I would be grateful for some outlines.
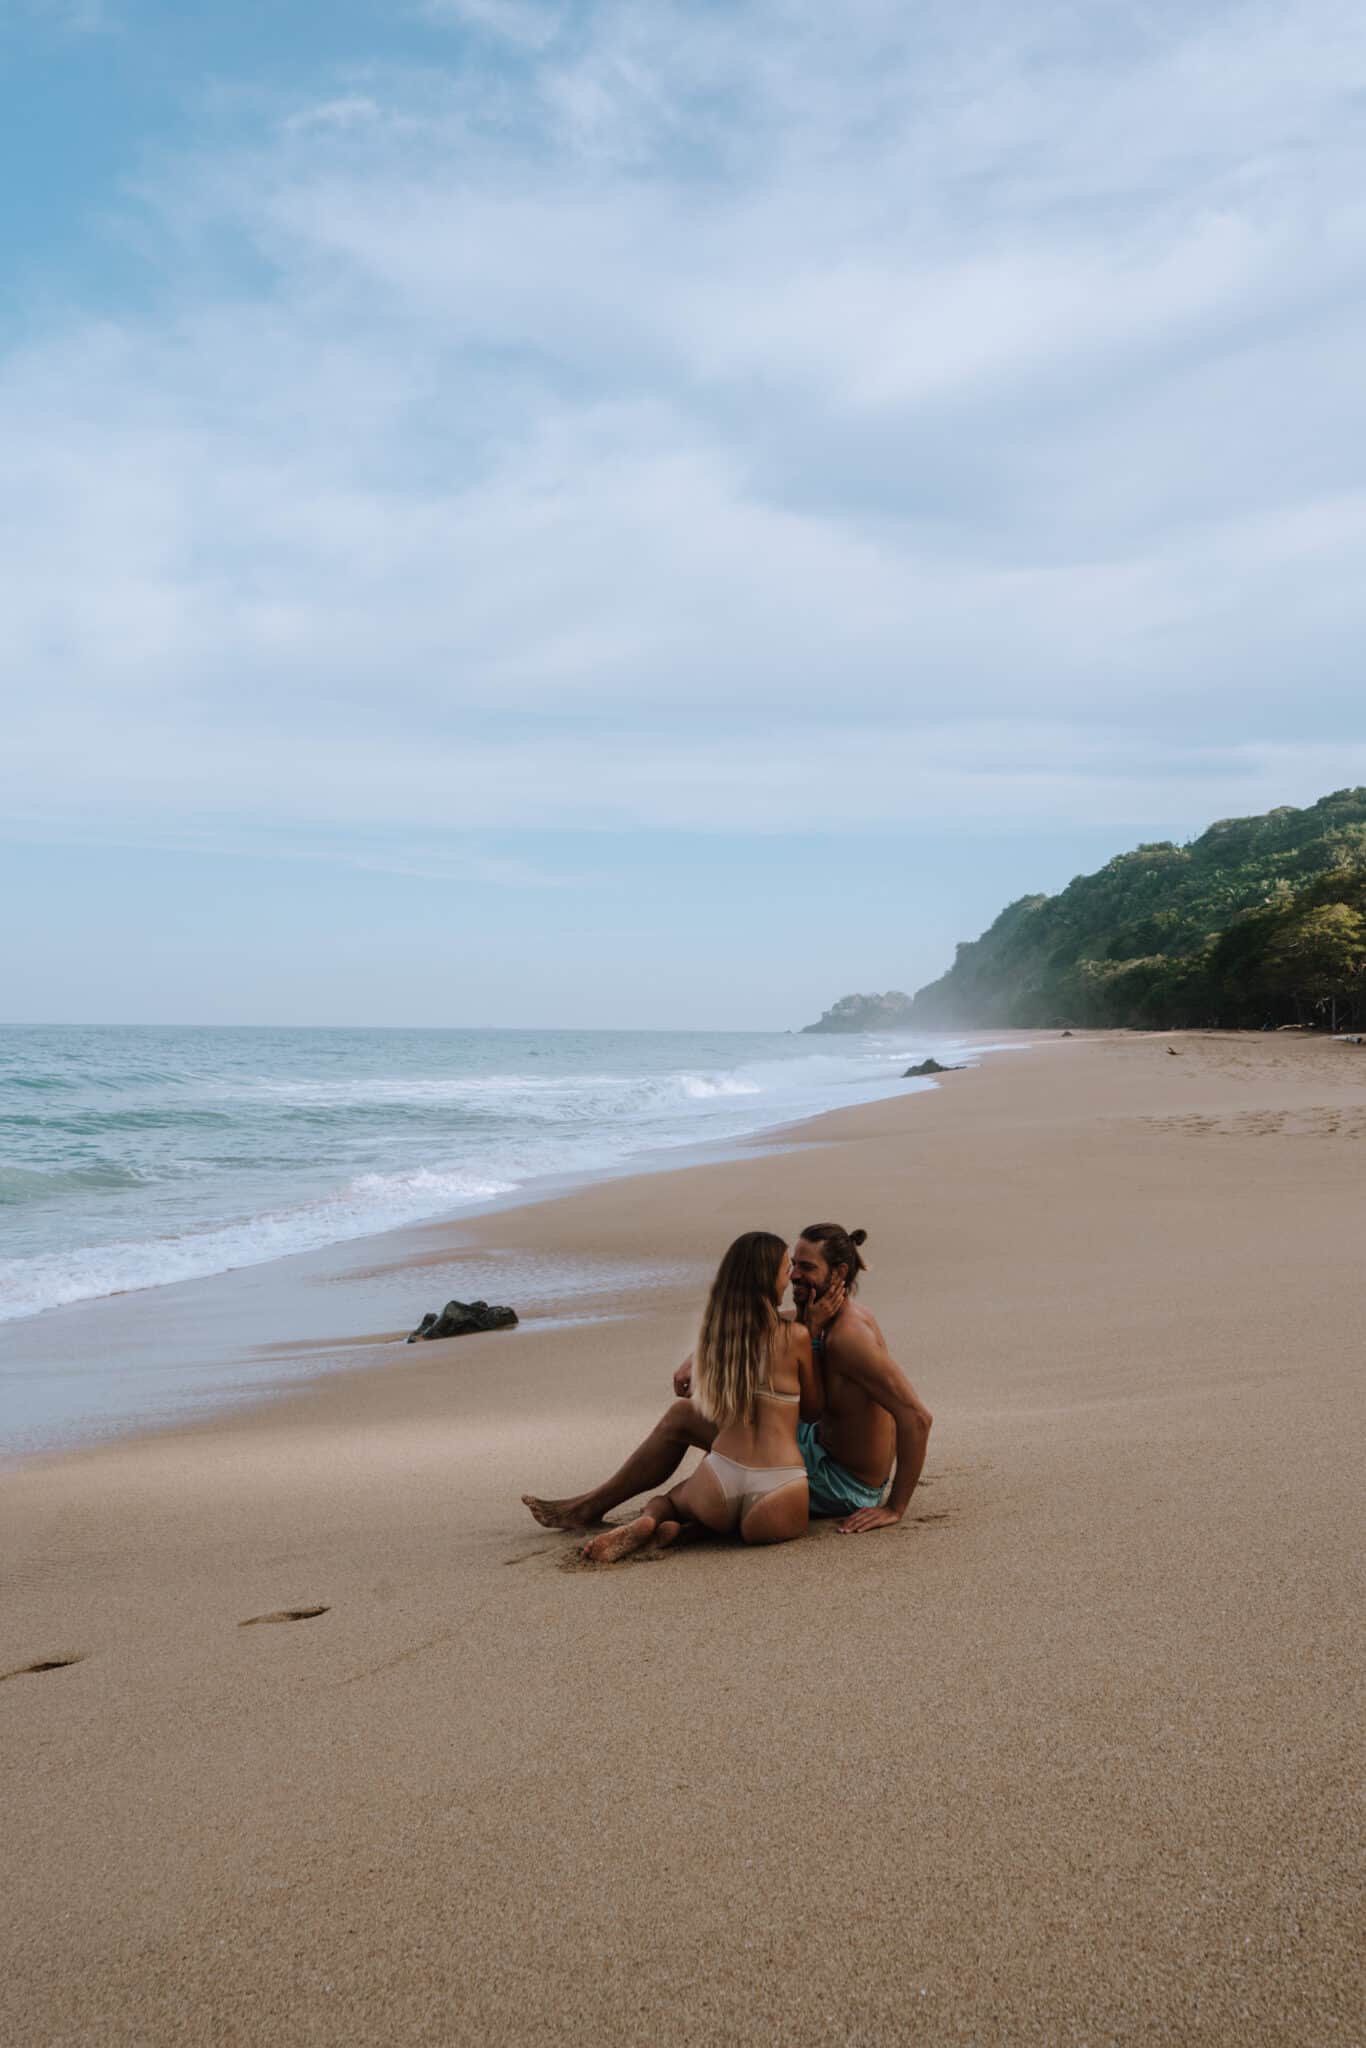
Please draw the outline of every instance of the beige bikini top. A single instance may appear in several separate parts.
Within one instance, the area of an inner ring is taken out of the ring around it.
[[[800,1392],[794,1393],[784,1393],[766,1386],[757,1389],[757,1398],[784,1403],[798,1403],[801,1398]]]
[[[758,1398],[789,1404],[799,1402],[801,1398],[800,1392],[794,1393],[784,1393],[774,1389],[769,1384],[764,1384],[757,1389]]]

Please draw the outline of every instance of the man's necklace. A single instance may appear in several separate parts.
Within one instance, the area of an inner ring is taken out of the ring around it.
[[[811,1340],[814,1348],[825,1351],[828,1335],[835,1326],[843,1312],[841,1308],[822,1332],[812,1333]]]

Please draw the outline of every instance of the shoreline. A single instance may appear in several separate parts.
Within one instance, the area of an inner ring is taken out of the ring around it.
[[[0,1323],[0,1375],[14,1390],[68,1353],[112,1355],[140,1376],[156,1379],[168,1354],[177,1353],[214,1383],[203,1390],[165,1383],[137,1413],[95,1412],[25,1441],[0,1444],[0,1472],[30,1460],[89,1450],[236,1412],[245,1401],[271,1400],[328,1372],[363,1369],[355,1352],[404,1340],[431,1301],[394,1320],[394,1290],[364,1286],[421,1267],[500,1261],[498,1220],[528,1209],[575,1199],[590,1190],[756,1158],[820,1141],[817,1127],[856,1108],[875,1108],[934,1091],[934,1080],[902,1079],[897,1093],[761,1126],[740,1135],[704,1137],[642,1153],[626,1162],[536,1180],[474,1208],[418,1220],[218,1272],[73,1301]],[[526,1320],[539,1327],[580,1311],[571,1287],[558,1314],[547,1303],[566,1276],[524,1271],[515,1280],[531,1298]],[[310,1337],[300,1325],[320,1292],[352,1294],[346,1310],[350,1331]],[[1030,1034],[1004,1045],[997,1033],[965,1033],[951,1042],[977,1072],[985,1056],[1024,1049]],[[595,1295],[609,1298],[614,1287],[632,1294],[654,1277],[615,1270],[607,1260]],[[314,1372],[270,1375],[268,1362],[293,1356],[313,1359]],[[217,1346],[206,1352],[195,1325],[211,1327]],[[477,1283],[470,1298],[493,1298]],[[220,1335],[235,1322],[241,1339]]]
[[[447,1049],[415,1067],[410,1034],[377,1034],[392,1063],[379,1067],[355,1054],[352,1034],[308,1031],[266,1076],[242,1077],[239,1033],[212,1034],[221,1071],[210,1074],[177,1043],[164,1056],[164,1071],[132,1068],[135,1101],[112,1117],[151,1122],[154,1133],[148,1186],[153,1198],[89,1207],[89,1183],[135,1189],[144,1178],[138,1146],[108,1149],[109,1088],[122,1092],[124,1076],[106,1071],[100,1031],[85,1031],[75,1101],[57,1107],[71,1112],[100,1157],[58,1160],[40,1137],[14,1161],[21,1189],[55,1182],[78,1190],[74,1209],[16,1208],[15,1258],[1,1261],[3,1329],[65,1307],[326,1252],[396,1230],[476,1215],[603,1178],[648,1171],[744,1143],[755,1135],[851,1101],[884,1099],[899,1092],[906,1063],[931,1049],[956,1059],[958,1041],[934,1036],[895,1041],[854,1035],[793,1051],[794,1034],[553,1032],[529,1047],[518,1033],[415,1034]],[[187,1132],[204,1118],[228,1122],[224,1156],[204,1171]],[[282,1174],[298,1141],[297,1118],[324,1120],[305,1172]],[[50,1085],[20,1057],[11,1096]]]
[[[1355,1811],[1364,1585],[1357,1479],[1363,1420],[1357,1343],[1366,1073],[1351,1050],[1281,1039],[1119,1036],[1043,1042],[1037,1057],[992,1061],[915,1099],[834,1112],[801,1148],[597,1186],[516,1211],[509,1254],[586,1268],[607,1255],[662,1272],[613,1319],[413,1347],[209,1420],[23,1464],[6,1476],[0,1710],[13,1769],[3,1869],[11,1908],[0,2022],[34,2044],[432,2044],[652,2040],[681,2021],[700,2048],[813,2048],[897,2040],[1040,2048],[1071,2042],[1306,2048],[1352,2037],[1360,1984]],[[596,1570],[576,1566],[573,1540],[535,1527],[516,1497],[571,1491],[610,1470],[661,1411],[718,1249],[740,1228],[797,1229],[820,1213],[870,1230],[865,1298],[937,1419],[923,1484],[898,1528],[844,1540],[827,1525],[772,1551],[716,1542]]]

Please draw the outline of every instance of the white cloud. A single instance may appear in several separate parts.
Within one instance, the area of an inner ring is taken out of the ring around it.
[[[0,793],[32,828],[183,833],[197,816],[242,845],[312,831],[325,858],[463,860],[439,836],[395,855],[392,831],[459,783],[469,831],[561,827],[844,830],[930,818],[1129,824],[1292,800],[1365,774],[1354,669],[1365,623],[1361,356],[1366,300],[1358,275],[1366,25],[1336,0],[1310,0],[1293,25],[1262,4],[1228,4],[1195,20],[1165,4],[1082,19],[1074,10],[860,4],[837,16],[779,3],[701,13],[647,5],[569,14],[471,3],[448,11],[500,41],[502,70],[366,77],[143,175],[144,249],[164,235],[165,289],[156,313],[45,330],[0,362],[7,570],[0,662],[18,687]]]
[[[269,732],[218,727],[192,737],[110,719],[92,720],[78,740],[51,731],[28,757],[50,792],[40,804],[18,781],[1,785],[9,828],[24,837],[129,838],[127,818],[157,819],[157,832],[139,831],[136,842],[315,859],[376,870],[544,888],[556,878],[542,864],[486,850],[478,838],[535,829],[633,834],[658,830],[780,834],[801,830],[844,835],[898,827],[1004,829],[1049,820],[1139,833],[1153,817],[1200,823],[1289,801],[1308,802],[1331,788],[1366,780],[1366,743],[1190,746],[1174,721],[1164,735],[1126,728],[1081,735],[1072,724],[946,717],[940,724],[861,726],[850,722],[794,734],[714,731],[662,745],[630,732],[483,739],[477,732],[312,733],[305,745],[283,745]],[[288,839],[267,821],[289,819]]]
[[[374,121],[381,111],[372,98],[359,94],[343,94],[298,110],[286,117],[283,125],[286,132],[295,133],[312,129],[346,130]]]
[[[109,0],[18,0],[21,10],[65,34],[75,36],[107,34],[119,25]]]
[[[462,29],[485,35],[523,50],[539,51],[554,41],[562,26],[563,8],[540,4],[536,0],[426,0],[421,10],[431,20],[449,23]]]

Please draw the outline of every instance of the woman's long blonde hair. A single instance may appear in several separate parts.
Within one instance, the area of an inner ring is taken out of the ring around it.
[[[775,1234],[755,1231],[744,1234],[733,1242],[721,1261],[707,1301],[693,1362],[693,1399],[703,1413],[722,1427],[741,1419],[754,1422],[758,1390],[767,1374],[769,1354],[778,1319],[777,1284],[787,1244]]]

